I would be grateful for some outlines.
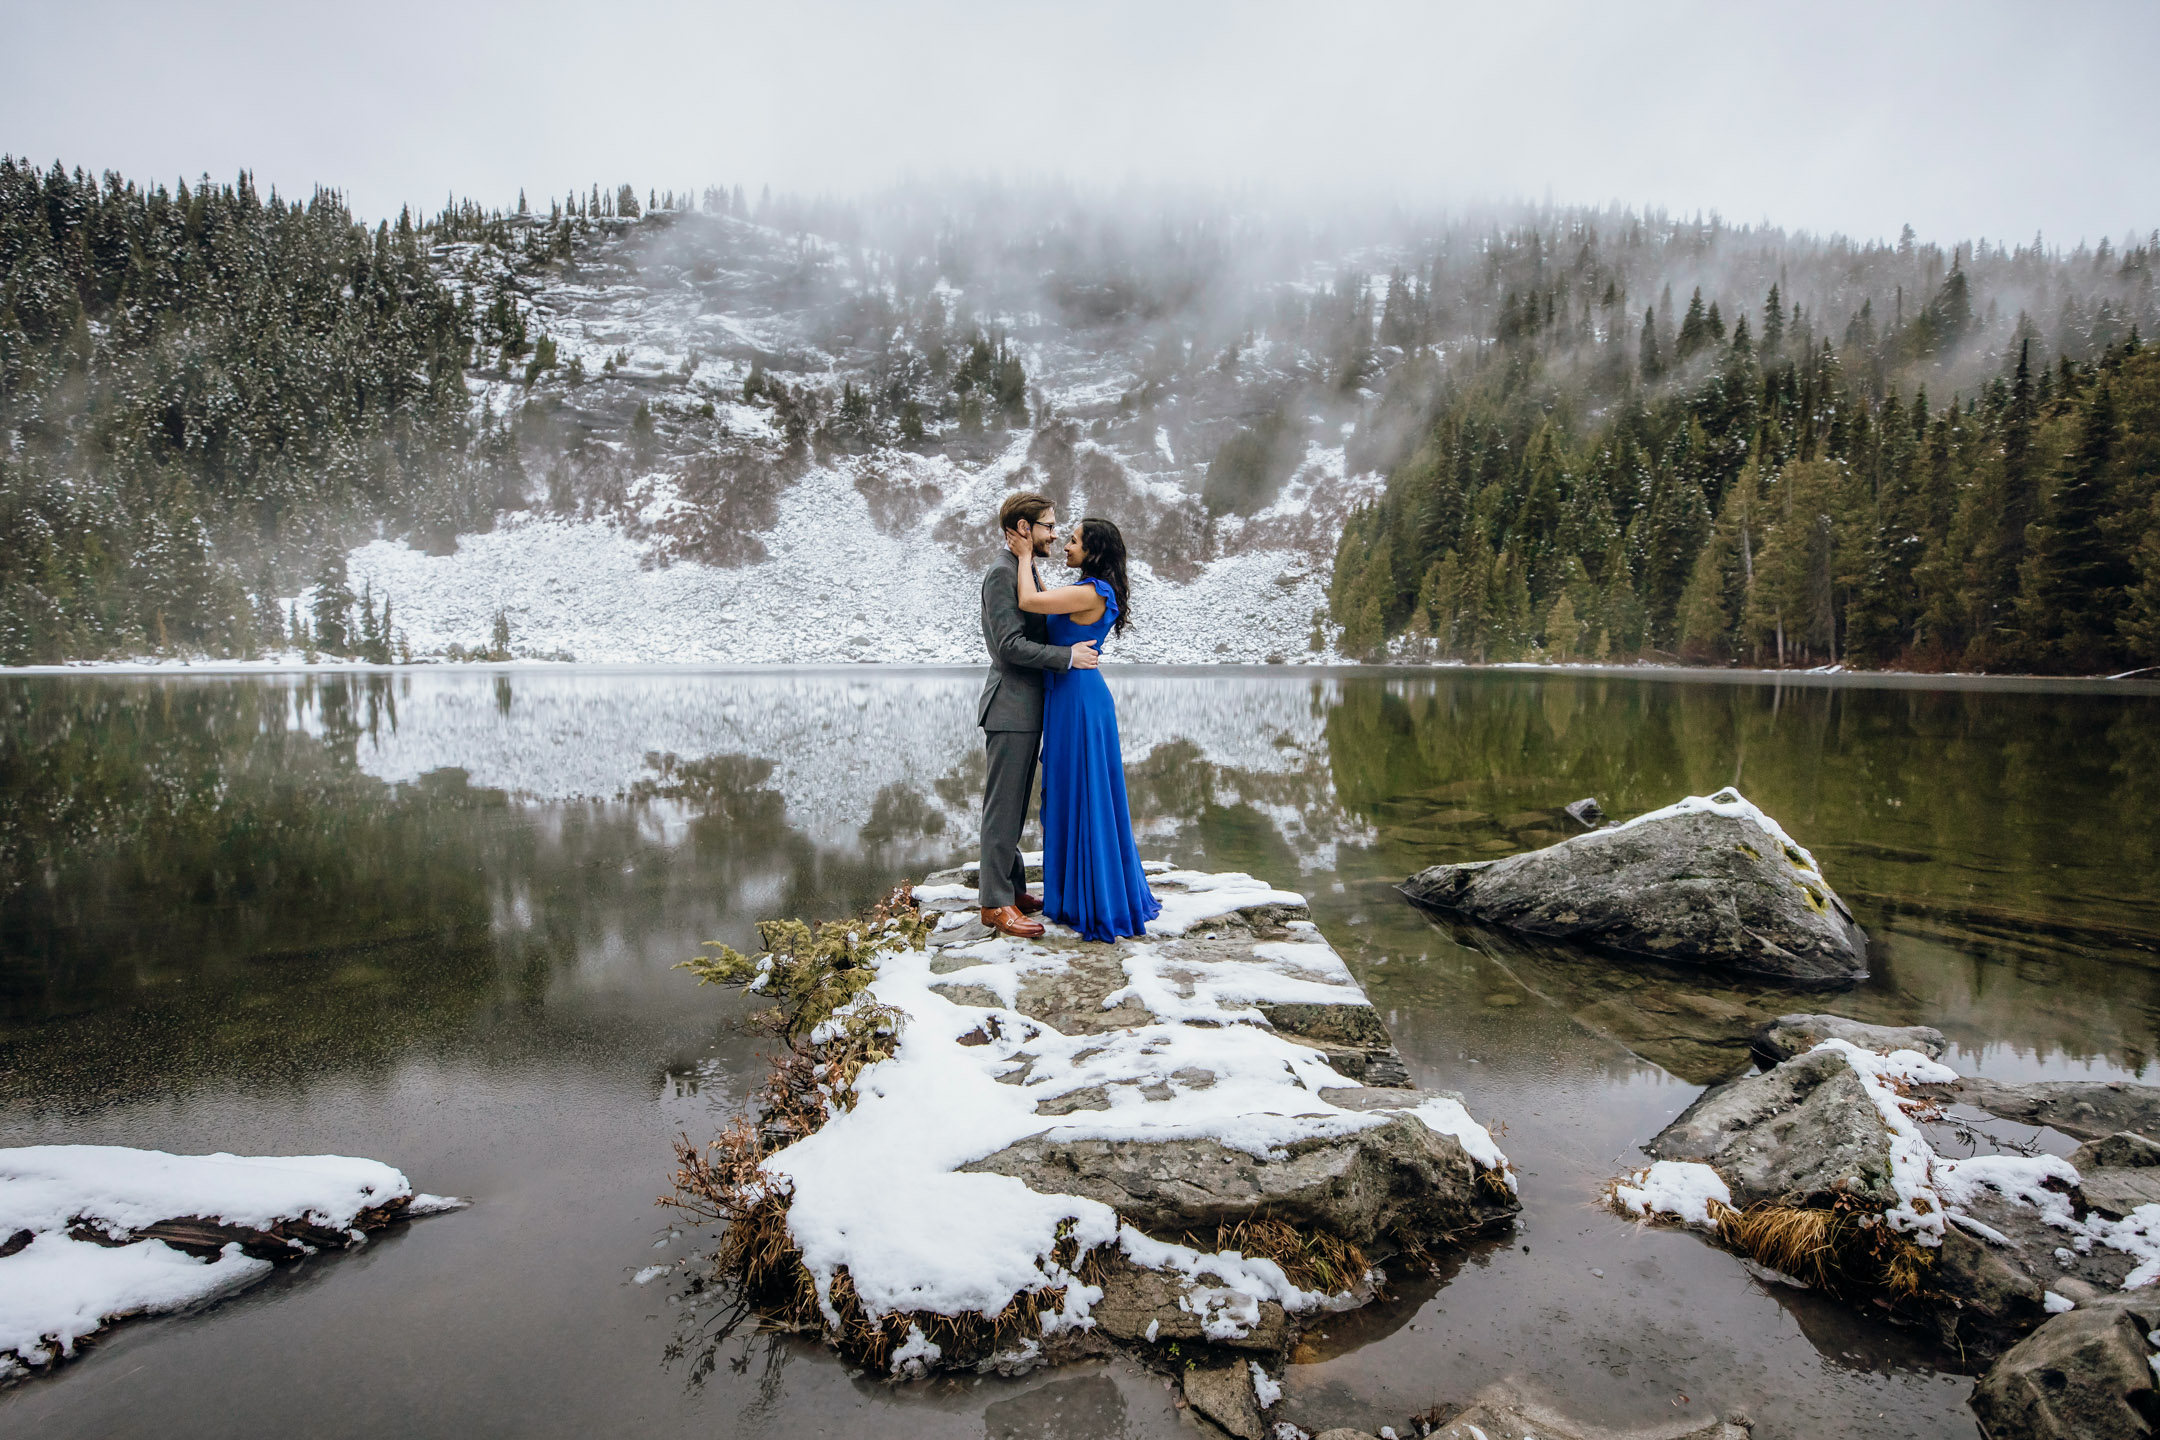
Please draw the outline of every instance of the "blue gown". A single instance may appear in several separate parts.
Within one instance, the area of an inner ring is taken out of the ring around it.
[[[1161,907],[1148,888],[1132,834],[1114,702],[1099,669],[1046,670],[1040,818],[1044,837],[1043,914],[1097,942],[1145,934],[1145,923],[1159,914]],[[1095,641],[1099,652],[1119,613],[1114,591],[1107,581],[1088,579],[1105,600],[1105,614],[1084,627],[1063,614],[1048,616],[1048,641],[1059,646]]]

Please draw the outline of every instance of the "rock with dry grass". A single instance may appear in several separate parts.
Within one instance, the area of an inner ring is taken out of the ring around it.
[[[1866,976],[1867,937],[1808,852],[1734,789],[1690,798],[1628,822],[1499,860],[1429,867],[1401,886],[1413,902],[1526,933],[1598,946],[1603,949],[1808,983],[1843,983]]]
[[[1989,1089],[1898,1043],[1912,1031],[1863,1026],[1833,1017],[1794,1017],[1789,1033],[1821,1032],[1826,1038],[1788,1061],[1709,1089],[1645,1147],[1660,1163],[1614,1187],[1613,1200],[1629,1213],[1666,1216],[1705,1228],[1728,1247],[1787,1278],[1934,1330],[1946,1348],[1969,1360],[2000,1354],[2080,1295],[2101,1295],[2160,1275],[2160,1145],[2132,1132],[2093,1142],[2068,1159],[2034,1149],[2018,1127],[2005,1130],[1963,1108]]]
[[[958,1368],[1012,1371],[1123,1347],[1170,1372],[1243,1374],[1266,1395],[1254,1362],[1279,1363],[1308,1316],[1365,1304],[1385,1292],[1388,1270],[1432,1263],[1433,1252],[1508,1221],[1518,1208],[1512,1168],[1460,1097],[1415,1090],[1379,1016],[1296,895],[1242,874],[1205,874],[1151,863],[1148,878],[1164,911],[1145,937],[1097,945],[1056,927],[1034,942],[984,931],[967,869],[936,875],[853,921],[761,924],[764,951],[751,957],[723,948],[689,966],[704,980],[746,986],[779,1002],[763,1023],[782,1047],[761,1095],[715,1142],[681,1142],[674,1205],[720,1228],[712,1279],[728,1299],[719,1328],[752,1323],[820,1333],[854,1362],[895,1376]]]

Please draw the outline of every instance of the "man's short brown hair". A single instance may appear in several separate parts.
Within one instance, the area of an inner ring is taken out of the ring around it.
[[[1008,532],[1019,528],[1024,522],[1029,524],[1040,522],[1045,514],[1054,508],[1054,503],[1045,495],[1035,492],[1021,492],[1009,496],[1003,503],[1000,510],[1001,529]]]

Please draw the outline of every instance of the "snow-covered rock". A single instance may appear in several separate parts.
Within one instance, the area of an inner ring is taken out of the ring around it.
[[[113,1146],[52,1145],[0,1149],[0,1369],[41,1367],[73,1354],[82,1338],[125,1316],[186,1309],[262,1279],[276,1262],[362,1243],[366,1232],[398,1219],[454,1207],[462,1202],[415,1194],[403,1173],[377,1161],[334,1156],[246,1157],[222,1154],[187,1156]]]
[[[1627,822],[1495,861],[1433,866],[1408,879],[1402,890],[1413,901],[1539,936],[1576,941],[1663,960],[1705,965],[1805,982],[1849,981],[1866,977],[1866,936],[1806,852],[1772,819],[1733,789],[1691,797]]]
[[[925,948],[886,950],[863,1000],[902,1012],[897,1053],[860,1071],[851,1106],[762,1162],[770,1183],[788,1195],[787,1228],[822,1297],[843,1268],[867,1313],[997,1314],[1020,1291],[1064,1290],[1064,1310],[1044,1330],[1089,1329],[1106,1301],[1105,1333],[1150,1344],[1187,1334],[1232,1348],[1287,1344],[1284,1316],[1363,1302],[1363,1281],[1336,1295],[1301,1289],[1274,1260],[1196,1248],[1175,1238],[1252,1218],[1277,1218],[1384,1255],[1399,1245],[1442,1245],[1516,1212],[1508,1160],[1458,1099],[1406,1088],[1401,1062],[1360,987],[1310,920],[1302,897],[1241,875],[1213,875],[1154,865],[1149,878],[1167,919],[1144,938],[1094,945],[1057,925],[1033,942],[985,931],[966,869],[930,877],[918,894],[935,927]],[[1052,1258],[1061,1236],[1165,1283],[1088,1285]]]
[[[2061,1309],[2060,1296],[2145,1287],[2160,1278],[2160,1143],[2131,1132],[2083,1147],[2075,1159],[2011,1149],[1956,1158],[1937,1149],[1949,1137],[1964,1145],[1984,1142],[1985,1129],[1943,1115],[1942,1105],[1953,1098],[1983,1108],[1988,1091],[1916,1050],[1888,1048],[1905,1030],[1881,1028],[1882,1051],[1833,1036],[1773,1068],[1710,1088],[1643,1148],[1660,1162],[1614,1185],[1610,1198],[1627,1214],[1670,1217],[1720,1233],[1726,1206],[1843,1213],[1913,1249],[1927,1277],[1918,1294],[1894,1301],[1933,1323],[1947,1343],[1981,1356],[1999,1353]],[[1869,1028],[1831,1016],[1810,1018],[1818,1029],[1864,1037]],[[2145,1103],[2160,1102],[2150,1087],[2125,1086],[2109,1093],[2142,1092]]]

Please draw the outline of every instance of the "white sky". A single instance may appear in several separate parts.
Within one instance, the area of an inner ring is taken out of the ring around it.
[[[1788,4],[1486,0],[1479,4],[1158,0],[1053,5],[1019,0],[764,0],[758,4],[445,0],[366,3],[0,0],[7,78],[0,86],[0,151],[163,180],[249,168],[288,195],[334,184],[370,217],[409,201],[432,211],[451,190],[495,204],[628,180],[642,190],[720,182],[800,191],[866,189],[915,175],[1262,185],[1283,197],[1389,196],[1417,206],[1528,198],[1642,204],[1884,237],[1909,220],[1925,239],[2118,237],[2160,224],[2160,126],[2152,114],[2160,12],[2156,0],[2047,0],[2031,3],[1788,0]]]

